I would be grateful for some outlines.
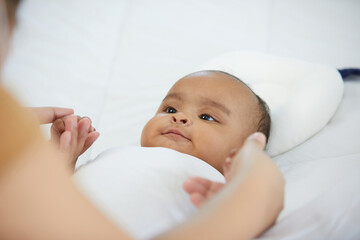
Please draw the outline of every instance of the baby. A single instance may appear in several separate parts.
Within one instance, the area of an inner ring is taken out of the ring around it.
[[[266,103],[239,79],[227,73],[220,71],[207,70],[193,73],[182,78],[173,85],[162,102],[154,117],[149,120],[142,131],[141,142],[142,147],[164,147],[194,156],[206,162],[222,173],[224,161],[233,149],[239,149],[247,137],[254,132],[263,132],[268,140],[270,129],[270,120],[269,111]],[[57,137],[61,149],[69,154],[70,161],[73,167],[78,156],[84,152],[95,140],[94,130],[89,122],[73,116],[66,119],[59,119],[54,122],[52,130],[55,140]]]

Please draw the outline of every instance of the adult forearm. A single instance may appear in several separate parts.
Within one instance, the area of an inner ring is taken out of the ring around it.
[[[284,182],[275,164],[261,151],[255,149],[245,150],[240,155],[240,157],[248,159],[248,162],[242,161],[241,166],[238,166],[239,171],[220,193],[208,202],[193,218],[174,229],[158,237],[158,239],[252,239],[260,234],[274,223],[283,206]]]
[[[15,102],[9,94],[0,87],[0,133],[0,239],[93,239],[129,239],[128,235],[120,230],[86,199],[71,180],[71,174],[61,154],[42,137],[37,121]]]

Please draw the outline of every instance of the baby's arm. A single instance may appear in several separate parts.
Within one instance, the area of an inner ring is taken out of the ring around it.
[[[57,119],[53,124],[51,128],[51,139],[54,143],[58,145],[61,151],[66,154],[70,167],[74,169],[78,157],[87,150],[100,135],[91,125],[91,120],[88,118],[82,118],[78,116],[68,116],[63,118]]]

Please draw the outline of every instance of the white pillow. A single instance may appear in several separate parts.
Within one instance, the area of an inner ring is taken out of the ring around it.
[[[126,229],[132,236],[142,239],[148,239],[170,228],[183,221],[196,211],[188,196],[182,188],[184,181],[191,176],[199,176],[220,182],[225,182],[224,177],[214,168],[205,162],[195,157],[165,148],[145,148],[133,146],[112,148],[100,154],[98,158],[82,167],[75,173],[74,178],[87,197],[106,215],[122,228]]]
[[[341,77],[337,70],[327,66],[281,57],[272,56],[253,52],[232,52],[213,59],[195,70],[219,70],[227,72],[239,78],[243,81],[257,94],[266,101],[270,109],[272,122],[271,129],[267,151],[270,156],[276,156],[291,149],[305,141],[323,128],[328,122],[334,114],[342,98],[343,92],[343,82]]]

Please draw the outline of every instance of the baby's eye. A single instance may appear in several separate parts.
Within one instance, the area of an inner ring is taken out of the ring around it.
[[[214,118],[207,114],[201,114],[199,117],[200,119],[208,121],[216,121]]]
[[[176,113],[177,111],[175,108],[168,106],[163,110],[167,113]]]

